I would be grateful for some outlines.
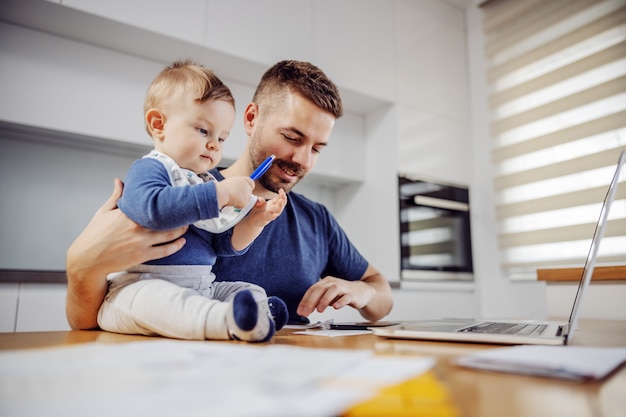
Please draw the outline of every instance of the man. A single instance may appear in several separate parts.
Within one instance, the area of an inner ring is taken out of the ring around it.
[[[384,277],[358,253],[334,218],[324,207],[290,190],[314,167],[320,153],[327,145],[336,119],[343,114],[341,99],[337,88],[320,69],[309,63],[297,61],[281,61],[263,75],[252,101],[244,111],[244,124],[249,140],[241,157],[230,167],[213,173],[219,180],[237,175],[249,175],[271,154],[276,156],[274,164],[267,173],[258,180],[254,192],[260,197],[271,198],[281,189],[288,193],[288,203],[283,214],[269,225],[244,256],[220,261],[213,267],[219,280],[244,280],[262,285],[269,295],[279,296],[287,303],[291,323],[307,322],[306,317],[314,311],[323,312],[329,305],[336,309],[349,306],[357,309],[366,320],[379,320],[389,313],[393,303],[390,286]],[[68,250],[67,261],[68,288],[67,305],[68,321],[73,328],[94,328],[96,314],[106,291],[106,275],[137,263],[174,253],[184,245],[183,229],[162,233],[148,231],[135,225],[114,208],[121,191],[121,182],[117,181],[114,193]],[[162,242],[171,242],[161,246],[153,245]]]

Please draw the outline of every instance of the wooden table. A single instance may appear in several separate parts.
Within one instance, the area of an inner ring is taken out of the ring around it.
[[[451,363],[452,358],[481,350],[497,348],[502,346],[455,343],[427,342],[385,339],[372,335],[364,335],[328,338],[293,334],[293,329],[282,329],[270,343],[276,344],[316,348],[369,349],[381,355],[415,355],[435,357],[437,361],[432,372],[449,394],[450,399],[463,417],[487,417],[598,416],[626,416],[626,366],[622,367],[603,381],[582,383],[519,375],[484,372],[462,368]],[[138,341],[152,341],[161,339],[138,336],[119,335],[98,331],[68,331],[60,332],[0,333],[0,350],[17,349],[29,349],[90,343],[122,343]],[[626,347],[626,321],[582,320],[574,339],[573,345],[612,347]]]

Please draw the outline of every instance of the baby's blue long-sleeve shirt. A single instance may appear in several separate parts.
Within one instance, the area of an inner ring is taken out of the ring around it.
[[[219,217],[219,211],[214,181],[188,186],[172,186],[165,166],[159,161],[153,158],[143,158],[134,162],[125,178],[123,196],[118,202],[118,207],[131,219],[143,227],[154,230],[168,230],[193,223],[197,221]],[[231,244],[232,229],[220,234],[215,234],[190,226],[184,236],[187,242],[180,251],[168,257],[147,262],[154,265],[214,265],[217,256],[233,256],[241,254],[246,251],[235,251]]]

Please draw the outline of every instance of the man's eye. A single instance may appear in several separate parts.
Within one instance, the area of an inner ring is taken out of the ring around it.
[[[296,140],[297,139],[288,136],[284,134],[281,135],[288,141],[295,142]]]

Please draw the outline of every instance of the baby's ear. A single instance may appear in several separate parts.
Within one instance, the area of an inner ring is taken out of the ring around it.
[[[165,120],[165,116],[156,109],[151,109],[145,114],[146,124],[151,135],[155,138],[161,139],[163,136],[163,131]]]

